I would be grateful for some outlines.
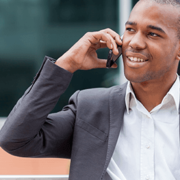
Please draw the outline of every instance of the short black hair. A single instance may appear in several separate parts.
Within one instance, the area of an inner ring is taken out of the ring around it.
[[[152,0],[150,1],[154,1],[160,4],[169,4],[174,6],[180,9],[180,0]],[[180,41],[180,14],[179,12],[177,23],[177,36]]]

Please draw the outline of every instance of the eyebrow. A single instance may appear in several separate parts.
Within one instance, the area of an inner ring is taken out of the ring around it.
[[[128,21],[124,24],[127,25],[137,25],[137,23],[130,21]]]
[[[165,34],[165,32],[162,28],[155,26],[151,25],[146,26],[151,29],[153,29],[161,32]]]
[[[156,26],[150,25],[148,25],[147,28],[159,31],[165,34],[165,31],[161,28]],[[128,21],[124,24],[127,25],[132,25],[137,26],[137,23],[136,22]]]

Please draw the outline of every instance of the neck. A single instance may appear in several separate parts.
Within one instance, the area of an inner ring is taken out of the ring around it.
[[[140,101],[149,112],[155,107],[161,103],[164,97],[167,93],[174,83],[176,79],[177,76],[175,74],[173,77],[166,79],[168,78],[161,78],[157,81],[151,80],[146,82],[138,83],[131,82],[132,86],[133,89],[137,99]]]

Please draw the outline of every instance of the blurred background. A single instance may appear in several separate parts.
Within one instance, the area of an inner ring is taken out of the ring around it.
[[[42,62],[45,55],[50,56],[56,59],[66,51],[80,38],[88,31],[97,31],[106,28],[110,28],[119,33],[120,16],[119,18],[119,1],[117,0],[110,1],[110,0],[52,0],[0,0],[0,68],[0,81],[1,85],[0,92],[0,117],[6,117],[26,89],[31,83]],[[61,98],[54,111],[58,111],[67,103],[68,99],[72,93],[79,89],[98,87],[107,87],[119,83],[119,70],[97,69],[99,70],[79,71],[75,73],[72,81],[67,91]],[[98,56],[102,58],[107,58],[108,50],[98,50]],[[136,2],[137,1],[133,1],[132,5]]]
[[[0,81],[0,129],[5,119],[17,101],[26,89],[31,83],[42,62],[45,55],[52,57],[56,59],[66,51],[80,38],[87,32],[92,31],[98,31],[105,28],[110,28],[122,35],[124,27],[123,26],[131,9],[137,1],[137,0],[64,0],[0,0]],[[0,175],[31,174],[68,174],[70,161],[64,160],[50,159],[46,160],[19,158],[10,156],[0,149]],[[120,68],[115,70],[102,69],[86,71],[79,71],[74,74],[71,84],[67,90],[60,99],[53,111],[59,111],[67,103],[69,98],[76,90],[80,89],[99,87],[107,87],[122,83],[123,70],[120,64]],[[98,50],[98,56],[102,58],[107,58],[108,52],[107,48],[102,50]]]

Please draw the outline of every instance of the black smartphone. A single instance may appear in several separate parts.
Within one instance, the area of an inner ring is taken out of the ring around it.
[[[117,59],[122,55],[122,46],[118,45],[117,46],[119,53],[118,55],[114,55],[111,49],[110,52],[109,50],[107,61],[106,67],[109,68],[115,63],[116,63]],[[123,40],[123,34],[121,37],[121,40]]]
[[[122,46],[118,45],[117,46],[119,53],[118,55],[114,55],[111,49],[110,52],[109,50],[107,61],[106,67],[109,68],[115,63],[116,63],[117,59],[119,58],[122,53]]]

